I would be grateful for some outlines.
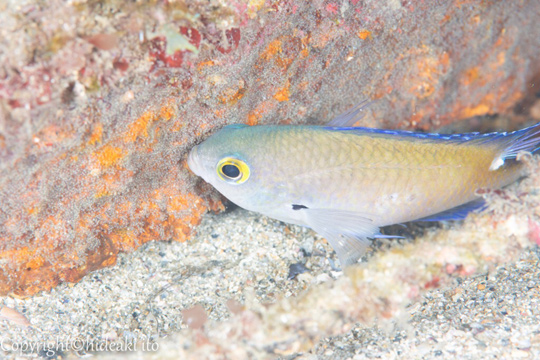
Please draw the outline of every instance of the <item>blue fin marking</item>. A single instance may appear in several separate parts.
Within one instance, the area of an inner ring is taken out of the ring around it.
[[[396,235],[388,235],[379,233],[374,235],[373,234],[372,238],[377,239],[405,239],[405,237]]]
[[[360,135],[366,135],[370,134],[379,135],[386,135],[398,137],[413,138],[428,140],[443,140],[459,142],[467,142],[473,140],[484,139],[489,140],[492,138],[505,133],[484,133],[486,134],[478,133],[452,134],[425,133],[402,130],[392,130],[358,127],[334,127],[324,126],[325,130],[335,131],[354,132]]]
[[[534,152],[540,150],[540,123],[530,127],[512,132],[502,132],[480,133],[476,132],[460,134],[449,134],[427,133],[416,132],[401,130],[390,130],[360,127],[342,127],[328,126],[322,127],[326,130],[333,131],[353,132],[362,135],[384,135],[394,137],[412,138],[435,141],[440,140],[462,143],[474,142],[478,144],[485,144],[493,142],[500,142],[502,148],[506,149],[504,152],[505,159],[516,157],[519,151],[527,151]]]
[[[462,220],[471,212],[476,211],[483,211],[486,207],[485,199],[481,198],[450,209],[430,216],[419,219],[413,221],[424,221],[428,222],[437,221]]]
[[[500,156],[503,159],[512,159],[516,158],[519,152],[524,151],[534,153],[540,150],[540,122],[530,127],[509,133],[507,135],[508,140],[507,140],[505,148],[503,152]]]

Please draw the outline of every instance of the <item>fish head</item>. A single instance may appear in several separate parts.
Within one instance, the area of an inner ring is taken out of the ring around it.
[[[272,172],[273,163],[268,161],[268,156],[260,146],[261,137],[254,128],[246,125],[229,125],[214,134],[191,150],[188,159],[188,165],[192,172],[201,177],[234,203],[246,209],[261,212],[277,201],[279,197],[274,192],[276,184],[272,179],[264,176]]]

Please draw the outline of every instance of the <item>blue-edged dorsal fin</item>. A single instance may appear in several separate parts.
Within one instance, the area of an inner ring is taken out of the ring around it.
[[[349,127],[353,125],[364,117],[366,108],[371,105],[374,101],[363,100],[356,105],[336,117],[326,124],[326,126],[335,127]]]
[[[467,145],[490,146],[500,149],[499,154],[494,159],[489,170],[496,170],[503,165],[507,159],[516,159],[520,152],[525,152],[536,153],[540,151],[540,123],[527,128],[512,132],[502,132],[480,133],[476,132],[460,134],[449,134],[427,133],[416,132],[401,130],[390,130],[359,127],[347,127],[325,126],[324,130],[352,133],[361,136],[368,136],[383,137],[395,139],[411,140],[415,139],[433,142],[441,142]]]
[[[429,141],[439,141],[459,143],[465,143],[478,140],[483,141],[488,141],[492,138],[501,134],[499,133],[491,133],[483,134],[479,133],[453,134],[426,133],[401,130],[393,130],[359,127],[347,127],[325,126],[324,129],[326,130],[344,132],[360,135],[375,136],[393,138],[393,139],[400,138],[411,140],[412,139],[417,139]]]
[[[481,211],[485,209],[486,205],[484,198],[479,198],[479,199],[472,201],[445,211],[422,218],[414,221],[427,221],[425,222],[438,221],[463,220],[470,212],[477,211]]]

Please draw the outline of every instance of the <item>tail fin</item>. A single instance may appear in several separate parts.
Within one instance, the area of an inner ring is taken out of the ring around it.
[[[509,133],[501,133],[490,140],[502,140],[501,143],[503,144],[502,151],[491,163],[490,170],[494,171],[501,167],[505,162],[505,160],[511,159],[515,159],[519,153],[523,151],[526,152],[534,153],[540,150],[540,122],[530,127]],[[501,137],[507,141],[505,141],[499,138]]]

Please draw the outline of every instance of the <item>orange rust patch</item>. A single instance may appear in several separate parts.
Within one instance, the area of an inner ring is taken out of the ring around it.
[[[123,158],[124,156],[122,149],[118,147],[114,147],[110,145],[106,145],[100,150],[94,153],[98,161],[102,167],[109,167],[116,164],[119,160]]]
[[[226,109],[216,109],[213,111],[216,118],[221,118],[225,115],[226,111]]]
[[[224,104],[233,105],[244,96],[245,91],[246,91],[244,87],[241,87],[237,89],[231,88],[226,89],[219,97],[220,101]]]
[[[411,72],[408,79],[408,83],[404,84],[415,97],[420,99],[424,99],[433,95],[443,80],[449,68],[450,59],[448,53],[433,54],[429,47],[424,46],[417,49],[411,49],[410,53],[406,55],[411,56],[410,60],[416,63],[417,72]]]
[[[448,67],[449,57],[447,53],[444,53],[437,57],[432,57],[432,56],[421,58],[418,64],[418,76],[420,81],[417,84],[416,88],[411,89],[411,92],[415,93],[416,96],[421,99],[431,96],[434,92],[441,79],[441,75],[445,73]]]
[[[271,42],[267,47],[260,55],[260,59],[268,61],[272,60],[275,65],[285,71],[289,68],[295,58],[298,57],[298,54],[302,45],[302,40],[296,37],[290,36],[283,36]],[[255,67],[262,67],[266,66],[266,63],[259,62]]]
[[[379,99],[384,97],[392,93],[394,87],[388,84],[383,84],[383,86],[381,86],[375,89],[375,93],[373,95],[373,99]]]
[[[264,115],[273,110],[276,105],[275,101],[268,100],[261,103],[252,111],[248,114],[247,122],[246,123],[251,126],[258,124],[259,121]]]
[[[450,14],[446,14],[440,22],[441,26],[442,25],[446,23],[452,18],[452,14],[448,13]],[[453,14],[453,11],[452,12]]]
[[[124,229],[119,229],[112,232],[109,236],[115,247],[122,251],[128,251],[132,249],[135,249],[142,244],[138,240],[137,242],[137,237],[132,230]],[[109,261],[113,258],[110,258]]]
[[[107,267],[111,266],[115,264],[117,259],[116,254],[112,252],[109,252],[109,257],[107,257],[100,263],[100,267]]]
[[[88,144],[91,145],[95,144],[102,141],[102,136],[103,128],[101,124],[97,124],[94,128],[89,139]]]
[[[310,37],[309,35],[300,39],[300,44],[302,49],[300,52],[300,54],[301,58],[305,58],[310,54],[309,45],[310,41]]]
[[[133,123],[130,126],[125,138],[127,142],[134,142],[137,138],[142,137],[148,137],[148,128],[151,122],[156,121],[157,117],[155,113],[151,111],[146,112]]]
[[[284,87],[283,87],[276,92],[273,97],[280,102],[287,101],[289,100],[290,92],[290,83],[291,82],[287,81]]]
[[[204,206],[202,201],[198,196],[191,194],[184,194],[180,195],[169,196],[167,204],[167,211],[169,215],[167,222],[169,226],[173,229],[173,239],[177,241],[183,242],[187,240],[187,237],[190,233],[192,228],[196,226],[200,221],[200,216],[206,211],[206,207]],[[175,216],[172,214],[185,214],[191,212],[191,215],[180,217]]]
[[[121,176],[122,172],[117,170],[112,173],[107,173],[100,178],[104,181],[99,182],[96,187],[96,192],[94,196],[96,198],[104,197],[105,196],[114,195],[114,191],[121,185]],[[128,172],[128,176],[132,176],[132,172]]]
[[[277,54],[282,52],[282,44],[281,40],[273,40],[261,54],[260,57],[265,60],[269,60],[271,59]]]
[[[0,258],[3,259],[8,259],[12,262],[24,262],[24,263],[28,262],[30,258],[35,252],[34,250],[30,251],[28,246],[21,247],[23,248],[12,250],[6,250],[1,253],[0,254]]]
[[[462,118],[467,118],[476,116],[480,116],[488,114],[491,112],[491,108],[488,104],[484,103],[482,103],[475,106],[469,107],[464,108],[461,114]]]
[[[199,63],[197,66],[197,70],[200,72],[201,72],[203,68],[208,67],[214,66],[215,64],[216,63],[212,60],[207,60],[209,61],[204,61]]]
[[[165,106],[161,107],[160,112],[159,114],[161,119],[163,119],[167,121],[174,117],[176,112],[175,109],[174,104],[174,100],[169,100]]]
[[[27,212],[28,214],[32,215],[37,213],[39,208],[37,207],[39,206],[33,206],[29,208],[28,207]]]
[[[464,86],[469,86],[480,78],[479,72],[479,68],[476,66],[472,68],[471,68],[465,72],[464,76],[461,81]]]
[[[502,51],[497,54],[496,61],[490,64],[491,71],[492,70],[496,70],[500,68],[505,64],[506,60],[506,52],[504,51]]]
[[[35,269],[39,268],[43,265],[45,261],[44,261],[43,257],[39,256],[36,256],[29,261],[27,262],[25,267],[28,269]]]
[[[365,30],[360,30],[357,34],[357,35],[360,39],[364,40],[369,38],[370,40],[374,37],[372,37],[372,32],[364,29]]]
[[[288,68],[292,63],[293,59],[291,58],[280,57],[282,56],[275,58],[275,62],[277,66],[284,70],[284,71],[288,69]]]
[[[181,211],[186,210],[189,206],[190,200],[193,201],[195,200],[193,199],[188,200],[189,194],[187,197],[179,195],[177,195],[169,198],[169,200],[167,204],[167,209],[169,212],[176,211]]]
[[[105,190],[98,192],[94,195],[95,198],[99,198],[107,196],[109,196],[112,194],[109,191]]]
[[[247,125],[252,126],[257,125],[258,122],[261,117],[259,113],[255,111],[254,111],[249,114],[248,115]]]
[[[176,132],[183,128],[185,124],[181,121],[176,121],[173,126],[170,130],[171,131]]]

